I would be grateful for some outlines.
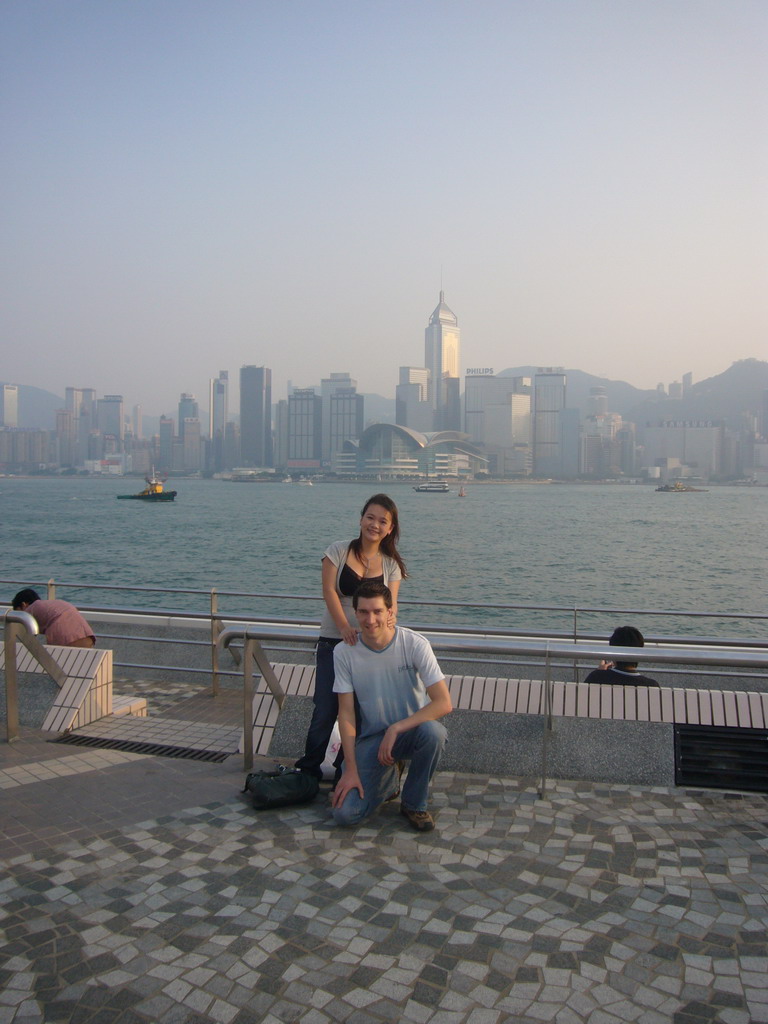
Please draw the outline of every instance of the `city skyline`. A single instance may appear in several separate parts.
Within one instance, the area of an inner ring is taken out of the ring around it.
[[[753,0],[577,1],[567,5],[510,0],[365,4],[342,0],[280,4],[168,0],[164,3],[55,5],[43,0],[8,0],[0,8],[0,51],[3,61],[4,179],[1,377],[55,391],[80,381],[103,395],[123,390],[127,407],[140,401],[152,416],[174,408],[181,390],[204,397],[215,366],[271,365],[274,394],[314,385],[328,372],[350,369],[364,393],[394,393],[398,366],[419,365],[425,319],[441,289],[460,320],[465,366],[569,365],[648,389],[692,371],[696,379],[713,376],[735,359],[764,356],[768,322],[764,123],[768,112],[768,6]]]

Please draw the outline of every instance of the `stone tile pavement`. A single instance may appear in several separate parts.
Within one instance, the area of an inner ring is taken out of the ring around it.
[[[411,832],[392,804],[366,827],[339,831],[329,819],[326,791],[310,806],[256,813],[240,792],[244,775],[238,756],[219,764],[53,744],[28,727],[17,744],[0,743],[0,1024],[235,1024],[412,1022],[416,1024],[620,1024],[768,1023],[768,798],[760,795],[553,781],[543,801],[532,779],[440,773],[433,789],[439,829],[425,836]],[[192,706],[170,696],[164,712],[185,721]],[[212,725],[222,726],[224,701],[209,709]]]

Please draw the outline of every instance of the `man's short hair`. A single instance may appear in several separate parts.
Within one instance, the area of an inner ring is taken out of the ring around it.
[[[385,584],[372,581],[363,581],[353,595],[353,607],[356,611],[358,607],[358,600],[361,598],[371,598],[382,597],[386,608],[391,609],[393,605],[393,598],[390,590]]]
[[[12,601],[12,608],[16,610],[20,609],[22,604],[31,604],[41,599],[39,595],[35,590],[28,588],[20,591],[15,595]]]
[[[641,632],[636,628],[631,626],[625,625],[616,628],[611,636],[609,640],[609,645],[623,647],[644,647],[644,638]]]

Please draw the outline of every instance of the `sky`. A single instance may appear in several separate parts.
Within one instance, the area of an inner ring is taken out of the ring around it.
[[[762,0],[141,0],[5,0],[0,6],[0,142],[3,186],[0,202],[0,379],[63,393],[65,386],[94,387],[154,415],[174,412],[181,392],[193,392],[207,407],[208,380],[225,368],[234,382],[242,364],[271,366],[274,400],[285,397],[287,385],[314,386],[331,373],[349,371],[361,391],[393,396],[400,365],[423,365],[425,328],[442,289],[461,327],[462,367],[564,366],[649,388],[692,372],[694,381],[722,372],[737,358],[768,358],[768,5]]]

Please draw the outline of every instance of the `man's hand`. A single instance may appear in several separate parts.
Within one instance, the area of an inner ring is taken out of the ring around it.
[[[337,783],[332,795],[331,806],[335,808],[341,805],[349,792],[354,789],[358,790],[361,799],[364,799],[364,790],[358,773],[356,769],[351,769],[345,765],[342,775]]]
[[[399,734],[396,725],[391,725],[386,731],[379,747],[377,758],[380,764],[387,766],[394,764],[394,759],[392,751]]]
[[[612,661],[602,660],[599,665],[600,670],[609,670],[615,667],[615,663]]]

